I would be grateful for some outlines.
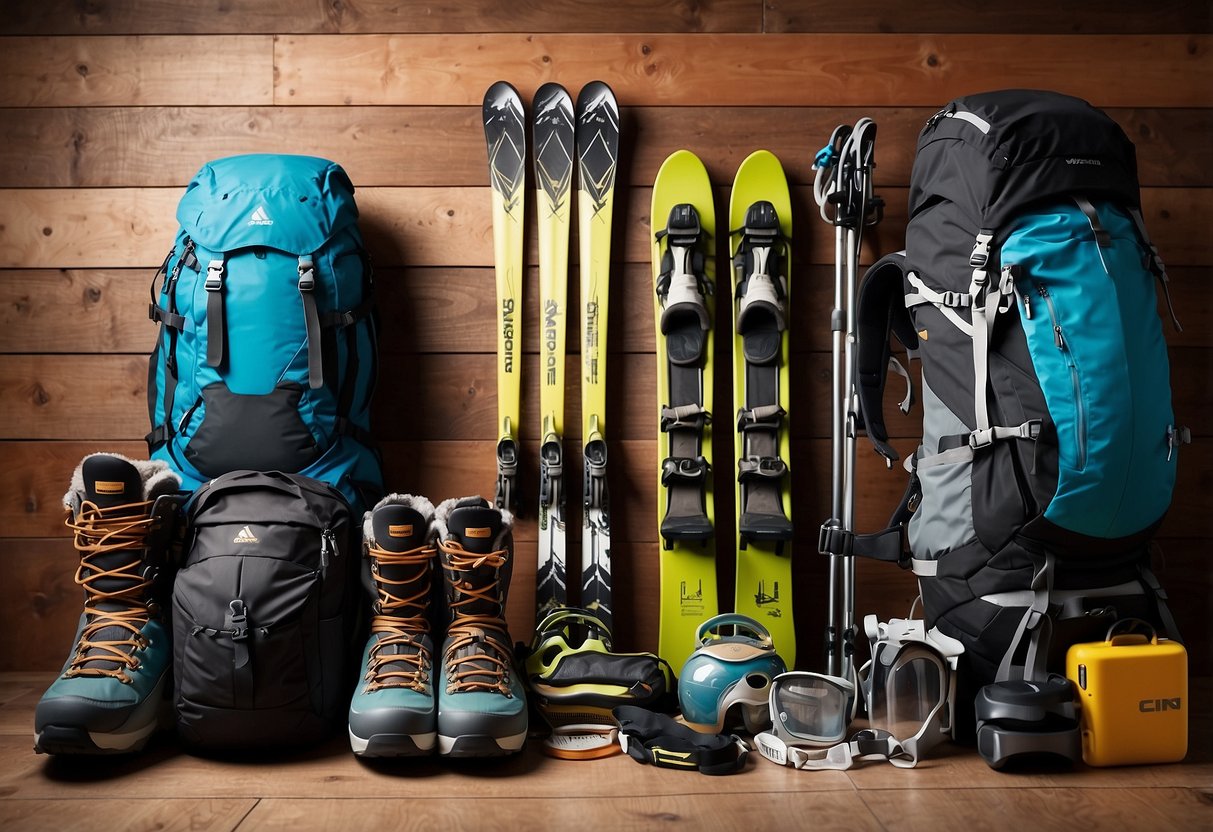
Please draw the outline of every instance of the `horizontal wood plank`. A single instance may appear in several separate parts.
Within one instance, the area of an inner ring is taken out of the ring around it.
[[[622,102],[682,106],[687,104],[823,106],[853,105],[859,101],[874,106],[938,105],[973,89],[1014,87],[1055,89],[1086,99],[1099,106],[1208,106],[1213,100],[1212,41],[1205,35],[1042,35],[1027,39],[1010,35],[622,35],[552,35],[429,36],[421,35],[345,36],[285,35],[275,41],[275,105],[342,104],[479,104],[483,90],[500,78],[510,78],[528,99],[543,82],[558,80],[573,89],[600,78],[611,85]]]
[[[70,268],[159,267],[172,244],[177,227],[175,213],[180,190],[167,188],[79,189],[0,189],[0,268]],[[360,225],[376,263],[386,266],[485,266],[493,264],[489,188],[367,188],[359,191]],[[1154,241],[1171,266],[1196,265],[1213,261],[1213,237],[1206,233],[1206,218],[1213,215],[1213,188],[1149,188],[1142,191],[1143,214]],[[651,187],[622,187],[615,206],[614,263],[647,263],[650,259],[649,220]],[[809,185],[792,188],[794,224],[793,258],[799,264],[832,264],[834,260],[834,228],[820,221]],[[880,189],[887,203],[884,223],[866,232],[863,262],[871,262],[877,254],[904,247],[907,190],[902,188]],[[718,217],[727,205],[727,190],[717,189]],[[538,262],[533,238],[527,250],[527,263]],[[570,251],[578,251],[575,233]],[[718,254],[725,251],[723,242],[718,242]]]
[[[150,353],[158,330],[146,316],[152,269],[0,270],[0,353]],[[380,354],[391,362],[423,354],[493,353],[496,349],[494,275],[488,267],[448,268],[418,267],[376,270],[376,288],[381,317]],[[653,353],[655,341],[651,299],[652,281],[650,266],[634,262],[613,269],[608,344],[609,353]],[[794,354],[832,349],[828,320],[833,301],[833,267],[813,265],[794,271],[790,318],[790,347]],[[1213,267],[1170,267],[1171,292],[1184,328],[1181,333],[1164,323],[1163,334],[1171,347],[1213,347],[1213,294],[1207,289],[1213,279]],[[524,354],[538,353],[540,337],[537,268],[529,268],[524,283],[521,333]],[[717,310],[716,333],[727,332],[730,325],[728,307]],[[576,322],[569,320],[568,354],[577,354]],[[569,309],[575,311],[578,288],[575,275],[570,278]],[[1159,311],[1166,321],[1165,302],[1159,297]]]
[[[185,6],[171,0],[95,0],[84,6],[72,0],[50,0],[40,3],[18,3],[5,17],[0,34],[81,35],[260,33],[445,33],[582,31],[587,32],[758,32],[763,20],[761,0],[618,0],[609,4],[587,4],[569,0],[546,0],[542,3],[501,3],[496,0],[472,0],[419,4],[394,0],[346,0],[338,3],[315,0],[197,0]]]
[[[965,0],[935,0],[928,4],[913,5],[877,0],[856,0],[847,4],[845,14],[839,14],[837,5],[829,0],[766,0],[764,12],[765,31],[774,32],[1003,33],[1029,34],[1114,33],[1184,33],[1213,31],[1213,16],[1204,0],[1176,0],[1148,5],[1127,4],[1117,6],[1114,12],[1102,0],[1072,0],[1060,4],[1047,0],[1023,0],[1012,5],[975,5]]]
[[[0,123],[0,187],[180,187],[209,159],[244,153],[288,151],[334,159],[342,163],[357,186],[477,186],[488,181],[479,107],[357,107],[105,107],[13,109]],[[937,107],[640,107],[624,101],[620,181],[641,184],[652,182],[662,161],[674,148],[687,147],[698,153],[716,184],[729,185],[739,164],[757,141],[784,161],[792,182],[807,185],[815,176],[808,162],[836,125],[871,116],[879,126],[876,178],[877,187],[907,186],[918,133]],[[1213,113],[1207,109],[1112,109],[1108,111],[1138,146],[1139,178],[1145,186],[1205,186],[1213,184]]]
[[[1084,36],[1040,36],[1027,40],[1001,35],[946,35],[910,37],[882,35],[549,35],[287,35],[276,38],[271,59],[269,37],[224,34],[209,39],[204,61],[190,38],[180,36],[8,38],[0,69],[10,81],[0,92],[0,106],[260,105],[270,103],[268,84],[273,77],[272,103],[279,105],[411,104],[478,105],[484,89],[503,76],[512,79],[528,99],[543,82],[557,78],[574,89],[602,76],[626,104],[678,106],[691,103],[742,106],[936,106],[972,89],[1009,87],[1054,88],[1104,107],[1206,107],[1213,101],[1208,35]],[[1010,67],[1001,56],[1011,52],[1017,57]],[[1126,64],[1138,67],[1130,76],[1121,71]],[[181,101],[180,90],[189,89],[189,102]]]
[[[0,355],[0,439],[54,439],[64,437],[104,441],[142,436],[148,430],[147,391],[147,359],[139,355],[96,356]],[[380,440],[488,440],[496,438],[496,356],[475,352],[453,360],[443,353],[396,361],[385,360],[372,410],[372,426]],[[655,358],[650,354],[632,353],[608,356],[607,374],[615,387],[628,393],[610,398],[603,428],[607,437],[633,439],[654,436],[658,411]],[[789,420],[793,438],[829,437],[831,430],[831,355],[817,352],[795,354],[790,365],[790,389],[797,407]],[[1213,386],[1198,383],[1213,376],[1213,350],[1174,349],[1170,358],[1177,383],[1173,397],[1175,410],[1198,437],[1208,436],[1210,428],[1201,425],[1198,415],[1213,409]],[[523,406],[521,437],[537,438],[541,420],[537,405],[539,382],[536,357],[523,366]],[[567,361],[564,435],[571,440],[580,436],[580,391],[576,360]],[[908,438],[921,435],[921,409],[904,416],[890,403],[886,408],[889,434]],[[727,352],[716,369],[718,398],[711,409],[717,414],[733,411]],[[890,378],[890,402],[904,394],[904,382]],[[199,430],[198,417],[184,427],[187,434]],[[417,390],[424,391],[424,406],[418,406]]]
[[[19,829],[28,832],[88,832],[99,828],[172,832],[187,832],[198,829],[219,830],[235,830],[259,802],[253,798],[229,798],[207,797],[181,799],[167,796],[153,800],[133,800],[129,798],[102,798],[89,800],[86,812],[74,801],[49,798],[32,800],[10,799],[0,801],[0,824],[9,829]]]
[[[0,53],[0,76],[6,80],[0,87],[0,107],[128,105],[132,106],[181,104],[184,94],[193,105],[272,104],[274,67],[272,39],[264,36],[217,35],[200,44],[196,38],[181,36],[132,37],[7,37]]]

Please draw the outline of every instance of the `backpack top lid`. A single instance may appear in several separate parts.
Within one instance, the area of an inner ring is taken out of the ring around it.
[[[987,229],[997,229],[1028,204],[1064,198],[1075,193],[1113,200],[1130,207],[1140,207],[1135,148],[1116,121],[1083,100],[1054,92],[1031,90],[1005,90],[958,97],[929,119],[919,138],[911,179],[909,206],[911,219],[941,199],[955,203]]]
[[[206,163],[192,179],[178,206],[177,218],[184,231],[198,244],[210,250],[225,252],[248,247],[268,247],[295,255],[306,255],[318,251],[334,235],[357,220],[358,212],[353,198],[354,188],[345,171],[336,163],[317,157],[274,154],[252,154],[224,158]]]

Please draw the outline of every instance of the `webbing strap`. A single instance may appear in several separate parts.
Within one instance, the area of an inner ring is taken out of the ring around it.
[[[226,333],[223,293],[224,261],[219,259],[209,261],[205,286],[207,297],[207,365],[213,368],[221,367],[224,361]]]
[[[172,312],[153,302],[149,304],[149,317],[153,322],[163,324],[178,331],[184,331],[186,324],[186,320],[184,316]]]
[[[239,599],[231,600],[226,616],[223,633],[231,638],[233,646],[233,680],[235,705],[239,708],[254,708],[254,682],[251,656],[249,646],[249,630],[247,616],[247,610],[243,601]]]
[[[1088,220],[1097,243],[1100,248],[1105,248],[1111,246],[1111,235],[1103,226],[1094,204],[1086,198],[1080,195],[1073,195],[1072,199]]]
[[[1046,552],[1041,567],[1034,572],[1031,583],[1032,602],[1022,616],[1015,633],[1000,663],[995,681],[1006,681],[1018,678],[1029,680],[1043,678],[1045,656],[1047,652],[1047,641],[1052,629],[1047,616],[1054,581],[1055,567],[1055,555]],[[1014,659],[1026,635],[1029,640],[1026,657],[1023,667],[1015,666]]]
[[[1142,563],[1139,569],[1143,583],[1150,589],[1153,594],[1157,613],[1163,628],[1171,640],[1182,643],[1180,632],[1167,603],[1168,597],[1165,591],[1156,577],[1146,564]]]
[[[1156,276],[1162,287],[1172,323],[1176,332],[1184,331],[1175,312],[1169,288],[1169,278],[1167,274],[1165,264],[1157,248],[1153,243],[1147,231],[1143,216],[1138,208],[1129,208],[1128,212],[1134,223],[1143,242],[1150,251],[1150,259],[1149,268]]]
[[[976,431],[983,431],[990,428],[987,391],[988,381],[988,355],[998,304],[999,294],[990,291],[987,269],[989,247],[993,234],[982,230],[977,236],[969,264],[973,267],[970,289],[973,307],[973,318],[972,335],[975,378],[974,389]]]
[[[918,337],[905,304],[903,278],[905,272],[904,251],[884,257],[866,271],[859,293],[856,311],[857,345],[856,370],[856,393],[863,425],[875,449],[890,463],[900,457],[890,443],[883,413],[883,399],[892,358],[889,337],[890,331],[907,350],[918,349]],[[913,390],[906,372],[908,391],[902,405],[906,408],[913,398]]]
[[[732,774],[744,768],[749,750],[748,746],[736,735],[700,733],[664,714],[656,713],[634,706],[618,706],[611,711],[620,727],[619,742],[625,753],[639,762],[660,767],[695,771],[710,775]]]
[[[310,257],[300,257],[298,263],[298,287],[303,303],[308,345],[309,386],[313,389],[318,389],[323,386],[323,361],[321,335],[321,325],[314,294],[315,286],[314,266]]]
[[[375,300],[373,296],[368,295],[362,303],[350,310],[332,311],[321,314],[319,318],[321,327],[326,329],[347,327],[372,315],[375,308]]]
[[[969,437],[969,447],[973,450],[978,450],[987,447],[997,440],[1018,439],[1023,439],[1035,441],[1039,437],[1042,426],[1042,420],[1034,419],[1013,427],[1003,426],[995,426],[982,430],[974,430]]]
[[[867,558],[896,564],[903,568],[911,566],[911,558],[904,544],[904,529],[921,501],[921,484],[915,469],[909,468],[909,479],[901,500],[891,516],[886,528],[875,533],[859,534],[843,529],[836,519],[829,520],[820,528],[818,552],[826,555],[849,556],[856,555]]]

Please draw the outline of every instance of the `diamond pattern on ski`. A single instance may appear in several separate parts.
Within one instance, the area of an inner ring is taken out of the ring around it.
[[[659,653],[678,673],[694,648],[696,632],[700,624],[718,613],[715,541],[667,541],[662,540],[661,527],[669,504],[669,491],[661,483],[661,460],[667,455],[669,435],[660,430],[660,408],[670,402],[670,381],[665,339],[661,332],[662,303],[655,291],[653,295],[657,349],[658,417],[657,521],[660,573]],[[711,184],[702,162],[689,151],[679,150],[666,159],[659,171],[654,185],[650,215],[654,288],[661,273],[666,244],[655,236],[664,229],[673,206],[686,203],[693,205],[699,213],[705,273],[710,283],[715,280],[715,216]],[[708,412],[712,410],[714,337],[708,329],[702,380],[702,405]],[[711,474],[709,469],[704,500],[707,519],[714,524],[714,506]],[[709,423],[704,427],[701,452],[710,465],[711,460],[712,429]],[[709,294],[705,300],[710,321],[714,316],[714,301]]]
[[[566,497],[564,487],[563,419],[570,212],[570,197],[573,172],[574,125],[572,99],[560,84],[543,84],[534,97],[534,136],[541,303],[540,384],[541,445],[540,452],[540,491],[538,517],[539,534],[536,581],[537,621],[556,607],[567,605],[566,568]]]
[[[796,652],[792,597],[792,541],[750,541],[743,547],[739,532],[737,540],[735,611],[760,621],[771,633],[776,650],[790,668],[794,667]],[[731,255],[737,255],[749,207],[760,200],[772,203],[778,216],[780,234],[790,247],[792,209],[786,176],[777,158],[766,150],[758,150],[745,159],[736,174],[730,201],[729,223]],[[733,364],[734,414],[746,407],[746,370],[741,336],[737,334],[736,269],[733,270]],[[789,334],[785,326],[778,354],[778,403],[786,413],[790,413],[788,388]],[[790,461],[789,416],[782,417],[778,440],[778,456],[785,464]],[[789,471],[780,479],[781,502],[785,517],[792,518]],[[785,248],[780,264],[783,272],[785,290],[790,294],[790,252]],[[740,482],[734,482],[738,529],[742,506]],[[739,431],[735,436],[735,456],[741,457],[742,437]],[[790,306],[786,295],[784,299],[785,320],[791,323]]]
[[[524,109],[518,93],[510,84],[500,80],[487,90],[483,100],[482,115],[488,153],[491,187],[495,274],[497,294],[497,345],[498,441],[496,449],[498,468],[495,501],[499,507],[517,510],[517,439],[520,417],[521,338],[520,333],[523,272],[526,144]]]
[[[584,490],[582,546],[581,606],[595,613],[609,629],[613,629],[613,607],[611,587],[609,492],[607,479],[606,412],[606,378],[611,226],[619,137],[619,114],[615,97],[607,84],[595,81],[583,88],[578,98],[576,134],[579,175],[578,209],[580,258],[582,435],[584,444]]]

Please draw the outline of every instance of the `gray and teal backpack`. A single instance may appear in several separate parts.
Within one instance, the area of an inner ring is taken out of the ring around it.
[[[1082,100],[1044,91],[1002,91],[959,98],[929,119],[920,136],[911,181],[906,251],[883,259],[870,268],[860,292],[858,393],[865,427],[878,452],[895,461],[880,408],[890,352],[889,332],[922,360],[923,440],[907,465],[912,485],[890,530],[850,540],[856,554],[903,562],[917,574],[927,624],[965,644],[963,677],[972,690],[997,679],[1040,678],[1045,667],[1064,669],[1064,648],[1078,641],[1097,640],[1116,618],[1146,617],[1177,637],[1161,588],[1149,568],[1149,545],[1169,506],[1175,481],[1178,445],[1188,439],[1172,413],[1167,351],[1157,310],[1156,281],[1168,295],[1166,271],[1142,221],[1134,147],[1114,120]],[[902,525],[911,555],[902,553]]]
[[[211,478],[240,469],[297,473],[331,483],[357,508],[372,504],[382,489],[379,455],[370,436],[369,407],[376,376],[376,323],[370,262],[359,234],[353,184],[339,165],[320,158],[282,155],[244,155],[217,160],[202,167],[187,188],[176,213],[180,226],[173,248],[153,281],[150,315],[162,328],[150,361],[148,392],[152,429],[147,438],[152,458],[163,459],[182,477],[184,490],[192,490]]]

